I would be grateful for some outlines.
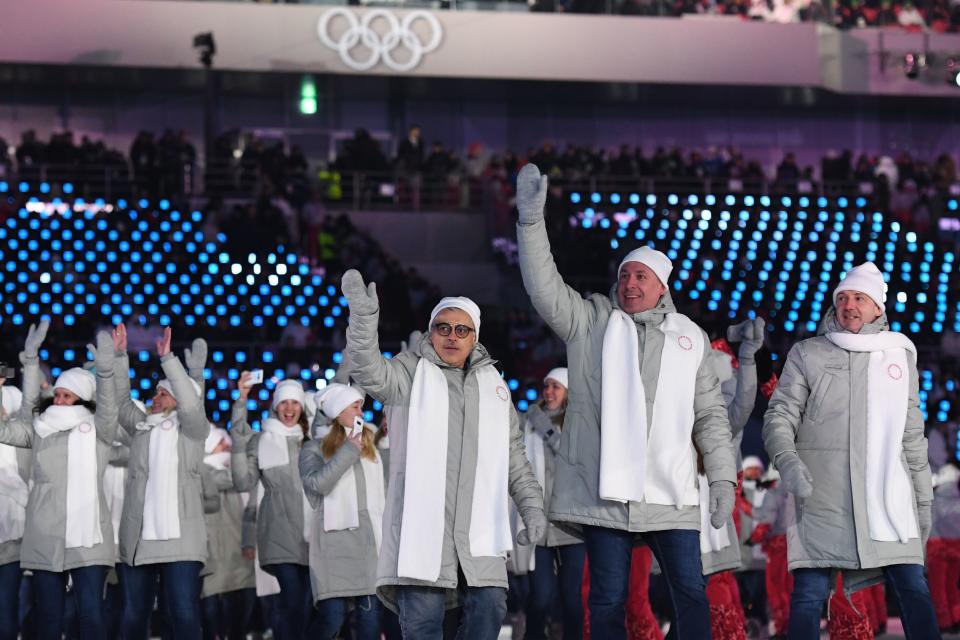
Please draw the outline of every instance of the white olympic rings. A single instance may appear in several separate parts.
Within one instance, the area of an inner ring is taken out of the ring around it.
[[[433,13],[422,10],[416,10],[405,14],[401,19],[386,9],[375,9],[365,12],[361,18],[347,8],[335,8],[328,11],[318,20],[317,31],[319,38],[324,45],[336,51],[345,65],[357,71],[369,70],[382,60],[386,66],[398,72],[407,72],[418,66],[424,56],[439,47],[443,34],[441,23]],[[336,17],[342,17],[349,25],[336,41],[330,35],[330,24]],[[429,39],[425,44],[412,28],[418,19],[425,21],[430,31]],[[351,52],[359,44],[371,51],[366,58],[356,59]],[[408,49],[410,56],[404,63],[394,58],[394,51],[398,48]],[[387,30],[382,35],[371,26],[379,18],[386,22]]]

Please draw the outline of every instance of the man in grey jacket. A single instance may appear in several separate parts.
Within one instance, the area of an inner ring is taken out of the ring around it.
[[[843,570],[846,591],[852,591],[880,578],[881,569],[897,595],[907,637],[930,639],[941,637],[923,570],[923,548],[931,527],[932,484],[922,417],[919,406],[916,350],[905,336],[888,330],[884,306],[887,287],[878,268],[869,262],[850,270],[833,293],[833,305],[824,317],[818,336],[799,342],[789,352],[780,381],[766,412],[763,433],[766,450],[780,473],[783,486],[792,495],[794,520],[787,532],[789,568],[795,578],[790,610],[790,638],[800,640],[819,638],[820,611],[829,591],[834,570]]]
[[[592,637],[614,640],[625,638],[625,611],[632,547],[639,537],[649,545],[663,570],[675,611],[673,625],[677,638],[710,638],[710,623],[699,546],[700,517],[696,462],[698,449],[709,482],[711,526],[721,529],[732,511],[737,477],[729,421],[718,379],[708,361],[709,341],[703,331],[675,309],[667,285],[672,265],[665,255],[646,246],[630,254],[618,269],[618,281],[608,296],[593,295],[585,299],[564,283],[552,259],[544,220],[547,180],[534,165],[526,165],[518,177],[517,190],[519,258],[524,283],[536,310],[567,345],[569,380],[569,403],[558,453],[550,520],[579,531],[586,541],[590,570],[590,621]]]
[[[351,269],[342,278],[342,290],[351,308],[346,348],[352,362],[351,377],[376,399],[399,410],[391,414],[391,462],[377,575],[377,593],[386,606],[398,614],[405,639],[441,640],[444,610],[461,602],[464,612],[459,637],[468,640],[496,640],[506,611],[506,551],[511,548],[507,496],[513,499],[526,527],[516,538],[524,545],[540,540],[548,527],[543,511],[543,494],[525,454],[518,418],[495,362],[478,340],[481,310],[468,298],[444,298],[435,308],[420,344],[388,360],[380,352],[378,336],[379,304],[374,283],[366,287],[359,273]]]

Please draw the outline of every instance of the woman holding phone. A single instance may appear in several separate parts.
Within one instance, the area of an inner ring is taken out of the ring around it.
[[[363,395],[353,387],[335,382],[323,390],[318,402],[319,408],[325,417],[333,422],[325,438],[306,443],[300,452],[300,467],[305,493],[317,509],[310,546],[310,572],[319,624],[311,628],[321,640],[336,638],[352,603],[354,613],[354,640],[377,640],[380,636],[381,607],[376,595],[376,571],[382,531],[382,520],[385,501],[385,478],[383,465],[374,441],[375,427],[364,423],[362,415]]]
[[[298,463],[301,445],[309,438],[309,425],[306,412],[306,395],[300,383],[294,380],[285,380],[277,384],[272,399],[270,416],[265,420],[259,433],[254,433],[248,421],[247,407],[250,390],[255,378],[249,371],[243,371],[238,382],[239,396],[233,407],[231,435],[234,441],[231,464],[235,489],[240,492],[253,492],[261,481],[265,492],[257,516],[257,543],[260,565],[279,581],[281,592],[278,598],[274,633],[279,640],[298,640],[304,636],[309,619],[311,596],[308,562],[308,528],[311,510],[303,491]]]

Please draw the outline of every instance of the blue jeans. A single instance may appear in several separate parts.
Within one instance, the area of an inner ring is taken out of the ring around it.
[[[20,625],[19,624],[20,613],[19,609],[21,577],[22,573],[18,562],[0,565],[0,640],[17,640]]]
[[[203,635],[206,640],[212,640],[216,638],[223,640],[245,640],[246,632],[256,599],[256,592],[254,588],[236,590],[204,598],[200,601],[203,617]]]
[[[678,529],[674,530],[647,532],[639,534],[652,551],[660,566],[673,610],[670,637],[679,640],[709,640],[711,636],[709,609],[700,559],[699,531]],[[625,531],[586,525],[583,529],[589,562],[590,578],[589,608],[591,637],[607,640],[626,640],[625,605],[628,596],[633,540],[637,534]]]
[[[320,640],[332,640],[338,637],[339,632],[347,618],[349,606],[352,600],[354,606],[353,635],[353,640],[379,640],[381,633],[380,628],[381,606],[375,594],[348,598],[332,598],[319,601],[316,605],[318,616],[317,622],[311,626],[310,637],[316,637]]]
[[[107,566],[90,566],[70,570],[69,575],[73,580],[72,593],[76,600],[76,616],[81,640],[105,640],[107,636],[103,614],[103,593],[107,570]],[[37,640],[60,640],[63,632],[68,572],[54,572],[33,570],[33,606],[35,614]]]
[[[305,637],[310,614],[312,599],[308,566],[290,563],[277,563],[262,568],[278,580],[281,591],[275,601],[274,630],[275,637],[279,640],[301,640]]]
[[[122,627],[124,640],[144,640],[148,637],[150,617],[156,599],[158,578],[162,586],[164,607],[169,617],[168,624],[172,637],[176,640],[201,640],[202,628],[200,609],[200,594],[201,580],[199,574],[203,563],[195,561],[178,561],[174,562],[134,566],[124,564],[119,566],[119,575],[123,596],[124,607]]]
[[[893,588],[899,603],[906,640],[935,640],[941,637],[927,581],[921,565],[910,564],[889,565],[882,569],[888,582]],[[790,640],[817,640],[820,636],[819,628],[822,609],[834,582],[831,578],[833,569],[828,568],[798,569],[793,572],[794,587],[791,597],[789,635]]]
[[[583,610],[581,596],[581,588],[586,548],[583,543],[550,548],[537,545],[535,551],[535,568],[531,576],[529,592],[526,607],[526,640],[546,640],[546,619],[559,595],[562,616],[564,640],[579,640],[583,634]]]
[[[401,630],[405,639],[428,640],[443,640],[445,590],[440,588],[412,586],[398,586],[396,590]],[[498,587],[477,587],[461,586],[460,591],[463,613],[455,640],[497,640],[506,612],[506,590]],[[461,585],[466,585],[462,574],[460,578]]]

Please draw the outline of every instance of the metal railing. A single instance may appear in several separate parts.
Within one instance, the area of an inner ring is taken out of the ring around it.
[[[371,171],[339,171],[332,169],[288,173],[232,166],[212,167],[204,171],[192,164],[176,167],[137,172],[124,165],[42,165],[21,167],[17,172],[9,165],[0,165],[0,193],[28,196],[103,198],[111,201],[121,198],[175,199],[192,198],[256,199],[281,194],[296,205],[307,201],[312,193],[317,192],[328,206],[343,210],[470,211],[493,213],[512,210],[513,185],[505,174],[496,172],[475,176],[459,171],[444,173],[413,173],[389,170]],[[550,183],[563,189],[566,202],[573,193],[579,194],[583,208],[591,205],[590,196],[600,194],[605,207],[610,208],[609,194],[619,194],[624,209],[641,203],[628,200],[635,194],[669,194],[781,196],[864,197],[879,207],[877,184],[870,181],[820,181],[805,179],[779,181],[757,176],[743,178],[603,175],[583,176],[553,176]],[[932,215],[939,217],[949,213],[947,203],[960,197],[960,185],[954,185],[949,192],[937,192],[929,200]]]

